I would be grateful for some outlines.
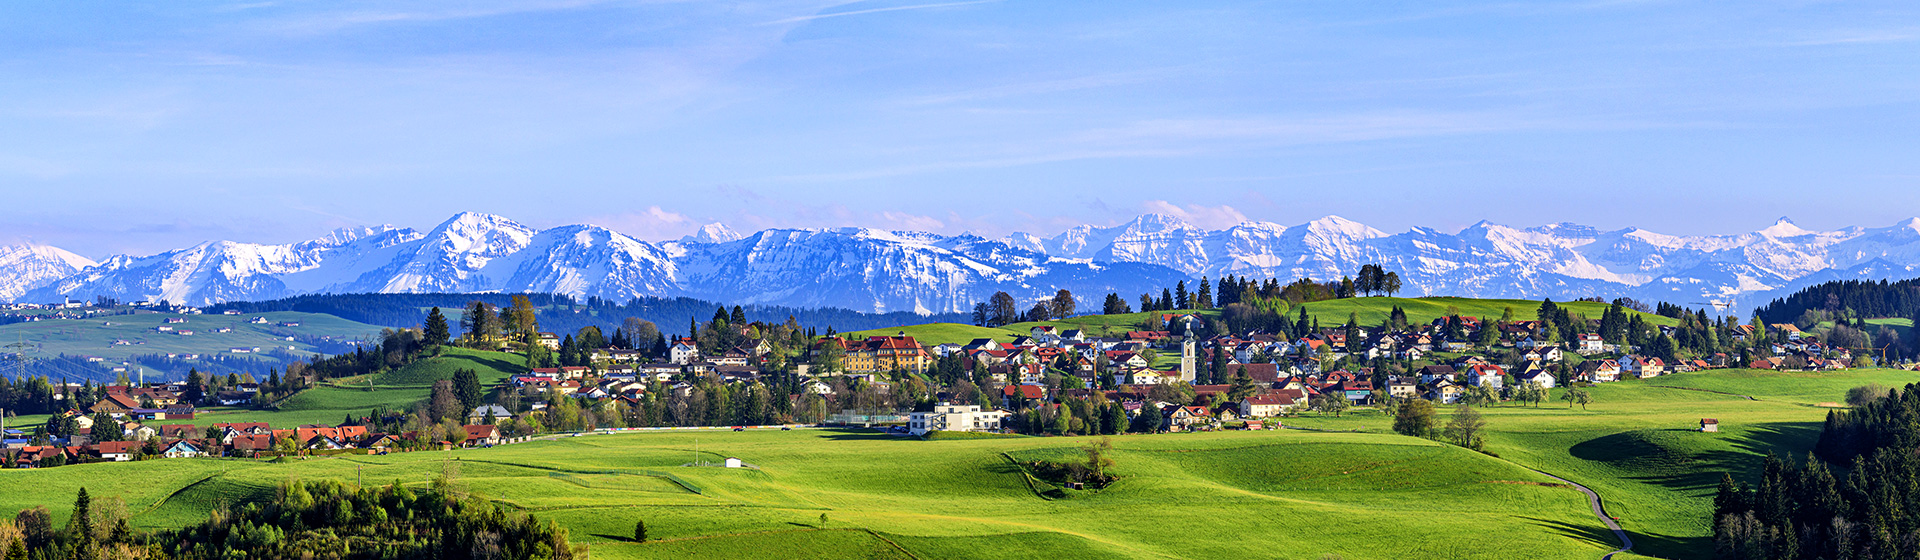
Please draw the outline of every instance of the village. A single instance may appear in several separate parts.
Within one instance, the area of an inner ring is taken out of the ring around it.
[[[55,387],[57,400],[76,394],[98,395],[86,409],[70,408],[39,427],[6,429],[4,451],[8,467],[41,467],[86,462],[208,456],[265,457],[298,454],[371,453],[497,445],[545,433],[664,425],[688,427],[717,425],[712,420],[611,421],[614,416],[646,417],[642,408],[729,386],[747,393],[777,384],[789,387],[790,412],[752,415],[780,426],[858,426],[923,437],[936,432],[1075,434],[1281,428],[1286,417],[1311,412],[1337,415],[1351,407],[1388,405],[1419,399],[1445,405],[1547,400],[1550,390],[1717,368],[1832,370],[1856,366],[1852,349],[1831,347],[1793,325],[1716,325],[1738,349],[1677,358],[1671,341],[1685,328],[1633,323],[1666,358],[1606,341],[1604,322],[1575,318],[1573,328],[1539,320],[1493,320],[1455,315],[1407,326],[1397,307],[1394,321],[1374,327],[1308,327],[1299,338],[1253,330],[1237,334],[1199,311],[1153,313],[1141,326],[1159,327],[1096,336],[1068,324],[1031,326],[1025,335],[926,345],[903,333],[852,338],[830,334],[809,339],[801,352],[783,354],[780,336],[749,337],[762,326],[726,327],[723,312],[708,326],[727,329],[739,343],[721,348],[694,337],[674,337],[662,352],[579,346],[572,335],[533,332],[528,347],[578,353],[580,365],[526,368],[492,389],[495,398],[426,425],[385,423],[368,416],[333,426],[310,424],[275,429],[266,422],[169,423],[196,417],[185,383]],[[246,405],[261,385],[242,381],[201,397],[201,405]],[[544,415],[561,402],[582,410],[612,410],[600,420],[565,426]],[[1584,391],[1561,391],[1561,399],[1586,405]],[[754,423],[745,414],[717,424]],[[819,401],[810,415],[803,403]]]

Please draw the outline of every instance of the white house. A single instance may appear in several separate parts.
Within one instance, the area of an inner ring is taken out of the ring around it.
[[[700,354],[697,346],[690,341],[685,339],[679,339],[671,347],[669,351],[669,361],[675,364],[685,365],[692,363],[697,360]]]
[[[909,433],[916,436],[935,431],[949,431],[982,432],[1001,429],[1004,420],[1010,413],[1000,410],[982,410],[978,405],[962,405],[942,404],[936,406],[933,411],[921,412],[913,412],[909,419]]]
[[[1604,339],[1599,335],[1590,333],[1578,335],[1577,347],[1576,352],[1582,354],[1588,354],[1604,352]]]

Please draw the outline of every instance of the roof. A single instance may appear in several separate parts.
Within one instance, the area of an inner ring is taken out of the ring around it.
[[[1010,397],[1018,394],[1024,398],[1031,399],[1039,399],[1044,398],[1044,387],[1036,385],[1016,385],[1010,384],[1003,387],[1003,395]]]

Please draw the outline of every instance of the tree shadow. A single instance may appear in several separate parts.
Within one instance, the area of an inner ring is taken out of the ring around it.
[[[1612,531],[1600,523],[1597,519],[1585,524],[1576,524],[1534,517],[1521,517],[1533,524],[1550,529],[1557,534],[1577,540],[1612,547],[1618,547],[1620,543]]]
[[[603,538],[619,542],[638,542],[630,535],[624,536],[604,534],[592,533],[592,536]]]
[[[880,430],[858,429],[825,429],[820,431],[828,433],[818,436],[824,439],[836,441],[920,441],[919,439],[901,434],[892,434]]]

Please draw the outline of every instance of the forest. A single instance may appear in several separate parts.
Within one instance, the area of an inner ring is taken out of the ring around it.
[[[576,331],[585,326],[594,326],[610,332],[630,316],[662,325],[678,325],[706,317],[720,303],[684,297],[669,298],[643,297],[620,302],[594,297],[579,299],[564,295],[484,293],[480,294],[315,294],[270,301],[221,303],[206,309],[206,313],[220,313],[230,309],[249,314],[276,311],[293,311],[328,314],[363,323],[399,328],[416,327],[423,323],[430,307],[457,311],[479,301],[501,309],[509,305],[516,294],[527,297],[538,310],[538,322],[554,332]],[[906,312],[875,314],[840,308],[807,309],[778,306],[743,305],[746,315],[753,321],[784,322],[790,317],[801,326],[851,331],[934,322],[967,322],[967,314],[920,315]]]
[[[1714,530],[1717,557],[1731,559],[1842,559],[1865,560],[1920,557],[1920,470],[1920,383],[1882,392],[1876,386],[1848,395],[1857,408],[1829,412],[1814,452],[1802,462],[1769,455],[1764,462],[1761,479],[1751,484],[1738,483],[1729,476],[1723,479],[1715,499]]]

